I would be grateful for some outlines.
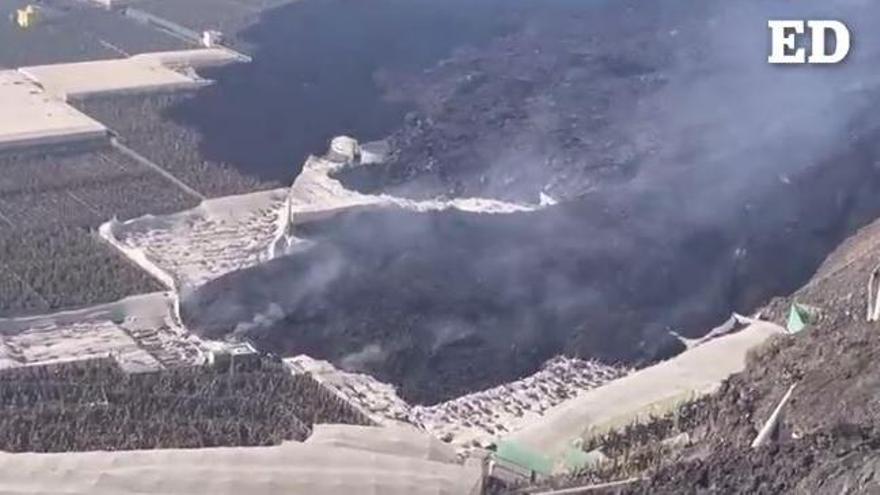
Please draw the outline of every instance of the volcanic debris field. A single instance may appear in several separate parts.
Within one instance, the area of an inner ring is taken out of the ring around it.
[[[798,7],[762,6],[750,1],[737,8],[718,2],[653,2],[647,5],[624,1],[590,5],[556,2],[529,17],[522,26],[476,47],[461,50],[428,71],[398,71],[387,74],[388,96],[415,105],[389,139],[393,152],[387,163],[356,168],[339,176],[349,187],[412,196],[484,196],[549,205],[537,212],[490,216],[452,211],[423,214],[389,211],[353,213],[296,229],[311,243],[290,257],[211,281],[183,302],[188,326],[216,338],[259,320],[246,334],[263,348],[286,354],[306,353],[341,364],[357,356],[358,369],[400,386],[403,398],[420,403],[433,403],[527,375],[557,353],[640,365],[682,349],[672,332],[693,337],[737,311],[750,312],[775,295],[791,293],[811,276],[827,254],[849,234],[880,214],[876,166],[878,155],[877,90],[865,68],[878,58],[869,41],[838,71],[782,71],[766,64],[765,16],[802,14]],[[835,5],[835,14],[852,13],[856,27],[876,13],[872,8]],[[737,28],[718,32],[711,27],[721,22]],[[811,2],[802,8],[811,12],[822,7]]]

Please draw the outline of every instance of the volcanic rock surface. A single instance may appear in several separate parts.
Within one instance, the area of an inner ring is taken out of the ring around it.
[[[418,108],[389,139],[395,151],[386,164],[361,168],[341,177],[352,188],[413,196],[488,196],[554,204],[536,212],[491,216],[451,211],[423,214],[389,211],[350,213],[297,231],[312,244],[290,257],[213,281],[186,299],[183,310],[189,325],[214,338],[247,326],[247,336],[263,348],[286,354],[306,353],[338,364],[349,363],[399,386],[406,400],[431,403],[526,375],[557,353],[639,363],[662,357],[681,347],[669,331],[695,337],[734,311],[749,312],[776,295],[789,294],[811,276],[827,254],[853,230],[880,215],[878,91],[870,71],[877,58],[868,27],[848,64],[831,70],[768,67],[766,18],[777,16],[845,18],[855,31],[880,15],[873,4],[841,1],[770,5],[765,2],[677,1],[568,3],[534,16],[523,28],[480,48],[461,51],[427,73],[388,76],[392,97],[415,100]]]
[[[777,298],[760,310],[763,315],[784,325],[792,301],[819,308],[820,319],[797,335],[775,338],[753,352],[745,372],[734,376],[715,394],[683,407],[672,418],[663,418],[617,432],[589,448],[600,448],[609,455],[629,457],[611,478],[647,477],[646,481],[612,493],[876,493],[880,488],[877,477],[880,437],[876,428],[880,407],[875,393],[880,377],[874,364],[880,357],[880,334],[876,323],[866,323],[867,283],[871,273],[880,265],[880,221],[876,221],[851,236],[832,253],[803,287],[786,297]],[[768,446],[753,450],[749,446],[790,385],[796,384],[778,429]],[[608,473],[585,472],[551,482],[549,486],[560,487],[607,481]],[[686,432],[686,445],[679,449],[664,448],[663,441]]]

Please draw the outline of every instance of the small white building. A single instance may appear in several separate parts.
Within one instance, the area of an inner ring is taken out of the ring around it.
[[[202,32],[202,45],[207,48],[216,47],[222,45],[223,37],[222,33],[220,31],[212,30],[207,30]]]
[[[332,139],[330,146],[330,150],[329,157],[335,161],[341,161],[355,163],[359,162],[361,153],[360,146],[357,140],[348,136],[339,136]]]

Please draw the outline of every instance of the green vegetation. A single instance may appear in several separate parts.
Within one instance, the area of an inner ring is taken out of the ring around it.
[[[293,375],[280,363],[267,359],[238,363],[234,370],[209,367],[189,367],[150,373],[126,374],[110,359],[97,359],[64,364],[10,369],[0,373],[0,450],[16,452],[36,451],[43,452],[262,445],[277,444],[285,440],[304,440],[315,423],[371,424],[368,419],[306,375]]]
[[[130,295],[161,290],[161,285],[98,238],[95,232],[100,223],[113,218],[126,219],[148,214],[164,214],[194,206],[197,202],[155,172],[106,146],[94,148],[56,150],[50,153],[0,155],[0,316],[49,311],[113,301]]]

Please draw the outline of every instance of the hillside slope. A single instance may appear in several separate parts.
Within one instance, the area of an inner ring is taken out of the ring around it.
[[[611,434],[593,446],[629,459],[606,473],[585,472],[549,482],[551,486],[568,486],[633,475],[646,476],[646,481],[613,493],[878,493],[880,489],[880,429],[880,400],[875,392],[880,386],[880,373],[875,364],[880,358],[880,325],[865,321],[868,277],[880,262],[880,221],[876,221],[849,238],[828,257],[811,280],[791,296],[774,300],[760,312],[784,325],[790,302],[795,301],[821,309],[820,319],[797,335],[775,338],[753,352],[745,371],[730,378],[716,394],[684,407],[675,415]],[[791,384],[796,384],[771,445],[752,450],[749,445]],[[686,432],[686,446],[670,449],[660,441]]]

